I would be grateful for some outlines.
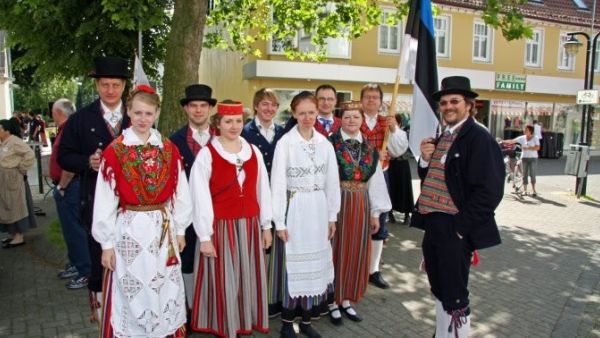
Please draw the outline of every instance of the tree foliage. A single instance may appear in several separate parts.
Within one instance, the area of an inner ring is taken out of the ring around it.
[[[93,57],[102,55],[119,56],[132,59],[137,46],[139,28],[144,31],[144,47],[145,63],[148,73],[154,74],[158,64],[164,57],[164,42],[170,26],[169,6],[173,1],[165,0],[125,1],[121,0],[63,0],[59,1],[49,0],[0,0],[0,29],[7,30],[9,46],[23,51],[23,55],[14,59],[13,68],[18,69],[32,68],[34,81],[47,81],[59,76],[65,78],[83,76],[93,69]]]
[[[61,78],[81,77],[93,68],[93,57],[101,55],[121,56],[132,60],[137,46],[138,29],[144,32],[144,68],[150,76],[157,73],[158,64],[164,60],[163,103],[160,128],[169,132],[185,119],[178,102],[186,86],[198,81],[198,69],[202,47],[229,49],[261,57],[259,42],[274,40],[290,59],[321,61],[325,58],[327,41],[331,38],[356,38],[382,23],[382,1],[366,0],[202,0],[0,0],[0,29],[7,30],[10,45],[23,51],[23,55],[13,60],[16,69],[31,69],[33,83]],[[517,7],[528,0],[486,0],[483,17],[486,23],[501,31],[508,41],[531,35],[531,29],[525,22]],[[403,0],[387,0],[384,5],[396,7],[396,13],[387,17],[387,23],[394,23],[406,16],[410,4]],[[304,36],[310,36],[311,46],[303,49],[295,43],[300,32]],[[209,2],[215,6],[209,9]]]

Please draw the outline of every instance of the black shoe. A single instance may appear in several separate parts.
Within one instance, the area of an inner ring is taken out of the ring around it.
[[[388,283],[384,280],[380,272],[378,271],[371,274],[370,273],[369,279],[369,283],[370,283],[379,288],[383,289],[387,289],[390,287]]]
[[[314,329],[310,323],[306,324],[304,323],[300,323],[300,332],[310,338],[321,338],[321,335]]]
[[[336,326],[340,326],[343,325],[341,314],[339,308],[338,309],[332,310],[329,311],[329,317],[332,324]],[[335,317],[331,314],[336,311],[337,311],[339,315],[339,317]]]
[[[345,308],[344,307],[340,307],[341,312],[343,312],[346,316],[346,317],[352,321],[357,322],[363,321],[362,320],[362,318],[357,314],[350,314],[348,311],[349,309],[353,309],[352,306],[349,306]],[[353,311],[356,313],[356,310]]]
[[[388,220],[389,218],[389,223],[396,223],[396,220],[394,216],[393,212],[390,211],[389,213]]]
[[[280,333],[280,337],[283,338],[296,338],[297,336],[293,328],[293,324],[284,322],[281,328]]]
[[[58,278],[63,279],[71,279],[76,277],[80,275],[79,274],[75,266],[68,264],[65,267],[65,269],[61,271],[57,274]]]
[[[411,217],[410,219],[410,214],[408,213],[406,213],[404,219],[403,224],[405,225],[409,225],[410,223]]]
[[[8,242],[3,244],[2,246],[7,249],[12,248],[18,247],[27,244],[24,241],[23,242],[17,243],[12,243]]]
[[[87,276],[81,276],[75,278],[68,282],[65,286],[68,289],[74,290],[75,289],[80,289],[86,287],[88,284],[89,280]]]

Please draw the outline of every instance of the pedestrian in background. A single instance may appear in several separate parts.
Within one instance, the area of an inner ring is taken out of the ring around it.
[[[27,172],[34,164],[35,160],[34,151],[20,138],[20,127],[11,121],[5,119],[0,121],[0,187],[0,223],[9,233],[10,237],[2,240],[2,244],[3,248],[14,248],[25,244],[24,234],[29,228],[34,226],[29,219],[31,215],[28,209],[26,193],[29,188],[27,180]]]
[[[62,98],[54,102],[52,109],[53,119],[57,125],[57,134],[52,146],[52,151],[49,162],[49,171],[54,187],[53,193],[64,239],[67,249],[68,263],[64,271],[58,272],[58,277],[62,279],[71,279],[66,285],[67,289],[78,289],[87,286],[91,267],[91,263],[88,242],[88,235],[80,220],[79,208],[80,198],[80,182],[74,173],[62,169],[57,160],[59,146],[61,142],[63,130],[67,120],[74,112],[74,106],[69,100]]]
[[[531,182],[532,192],[531,196],[536,197],[537,193],[535,188],[538,157],[538,153],[540,149],[540,141],[535,134],[534,126],[528,124],[523,130],[524,135],[522,135],[514,139],[501,141],[504,143],[511,144],[520,144],[522,152],[521,156],[523,167],[523,183],[524,195],[528,194],[527,188],[530,178]]]
[[[442,136],[437,139],[429,138],[423,139],[420,146],[421,154],[418,169],[422,187],[410,225],[425,230],[422,245],[424,263],[431,289],[435,298],[436,316],[436,326],[435,337],[468,337],[470,326],[470,305],[468,285],[470,267],[473,251],[501,244],[500,235],[494,217],[494,211],[502,199],[504,184],[504,165],[498,144],[485,128],[478,124],[473,117],[476,113],[475,97],[479,95],[471,90],[469,78],[453,75],[442,80],[441,90],[433,94],[432,98],[438,102],[445,128]]]
[[[412,186],[412,178],[410,164],[409,162],[412,156],[408,147],[405,152],[399,156],[391,157],[389,168],[390,196],[392,203],[392,212],[389,213],[391,222],[395,222],[395,218],[393,218],[393,210],[404,214],[403,224],[408,225],[410,222],[410,214],[414,207],[414,198]],[[396,114],[395,117],[399,127],[400,128],[407,132],[405,124],[406,120],[403,121],[401,114]]]

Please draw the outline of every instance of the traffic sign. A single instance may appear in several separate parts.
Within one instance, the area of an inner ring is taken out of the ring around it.
[[[599,102],[599,94],[598,90],[579,90],[577,96],[577,104],[581,105],[590,104],[598,104]]]

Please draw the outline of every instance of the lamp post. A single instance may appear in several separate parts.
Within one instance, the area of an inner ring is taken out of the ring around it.
[[[586,58],[584,74],[584,90],[589,90],[593,89],[594,75],[594,68],[596,61],[596,49],[598,37],[600,36],[600,32],[596,33],[592,39],[588,33],[579,31],[581,32],[576,32],[568,33],[569,40],[563,44],[568,55],[573,56],[577,54],[579,47],[583,44],[576,38],[577,34],[586,38]],[[591,145],[592,130],[591,126],[592,122],[591,115],[593,111],[592,105],[587,104],[583,106],[581,120],[580,145]],[[576,185],[576,191],[581,191],[581,194],[586,194],[587,176],[582,179],[577,178]]]

